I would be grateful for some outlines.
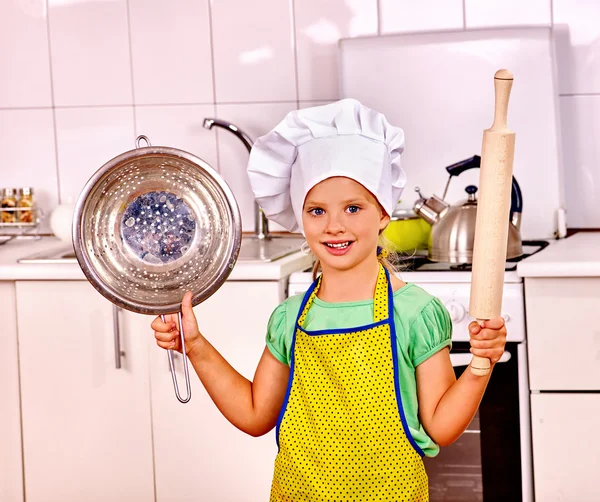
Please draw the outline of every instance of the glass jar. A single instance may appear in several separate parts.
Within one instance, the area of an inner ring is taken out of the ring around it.
[[[25,187],[20,190],[20,197],[18,201],[18,205],[19,209],[18,214],[18,219],[19,223],[31,224],[36,222],[36,216],[34,207],[33,188],[29,187]]]
[[[15,194],[15,190],[12,188],[5,188],[2,193],[2,197],[0,203],[0,207],[3,209],[0,213],[0,219],[1,223],[17,223],[17,212],[16,214],[17,200]]]

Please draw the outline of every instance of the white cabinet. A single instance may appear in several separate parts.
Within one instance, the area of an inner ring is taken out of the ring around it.
[[[6,282],[0,282],[0,300],[2,324],[0,331],[0,500],[4,502],[20,502],[24,501],[23,492],[23,482],[21,444],[21,432],[18,361],[15,289],[14,283]]]
[[[600,330],[596,319],[600,310],[600,278],[588,277],[570,278],[525,278],[525,286],[531,398],[533,461],[536,501],[551,502],[557,501],[593,502],[599,500],[596,478],[600,467],[598,452],[600,448],[600,435],[598,431],[600,412]]]
[[[166,351],[156,346],[150,327],[151,317],[137,316],[139,327],[135,330],[140,338],[145,337],[150,345],[150,364],[157,502],[229,502],[248,502],[268,500],[274,461],[277,449],[273,432],[259,438],[253,438],[238,430],[223,417],[206,392],[190,364],[192,395],[190,403],[182,404],[175,397]],[[269,316],[283,298],[282,282],[227,282],[210,299],[194,308],[201,332],[239,372],[251,380],[265,346],[266,329]],[[180,392],[185,394],[182,358],[178,355],[176,363]]]
[[[535,390],[589,390],[600,391],[600,330],[597,319],[600,312],[600,278],[586,277],[577,278],[526,278],[525,288],[527,323],[527,334],[529,350],[530,387]]]
[[[574,394],[543,393],[531,395],[533,457],[534,461],[535,497],[536,501],[547,502],[594,502],[599,500],[598,485],[600,438],[598,427],[600,412],[600,394]]]
[[[22,412],[23,446],[26,501],[31,502],[111,501],[154,502],[154,496],[147,340],[142,334],[121,329],[122,368],[116,369],[114,344],[113,307],[89,283],[82,281],[16,282]]]
[[[23,465],[26,502],[117,501],[121,502],[260,501],[268,500],[276,449],[274,432],[255,439],[238,430],[225,419],[208,396],[190,363],[192,397],[190,403],[182,404],[175,397],[166,351],[157,347],[150,325],[154,316],[145,316],[121,310],[119,316],[120,345],[123,352],[120,369],[116,369],[113,306],[85,281],[22,281],[0,284],[0,297],[9,312],[2,334],[3,346],[0,356],[0,397],[11,405],[0,416],[0,474],[2,502],[23,502]],[[265,346],[266,327],[271,313],[284,297],[284,281],[227,282],[208,300],[195,308],[201,331],[238,371],[251,380]],[[181,354],[175,357],[181,395],[186,393]],[[19,370],[20,374],[23,441],[23,454],[21,458],[21,427],[19,411]],[[17,360],[17,332],[19,352]]]

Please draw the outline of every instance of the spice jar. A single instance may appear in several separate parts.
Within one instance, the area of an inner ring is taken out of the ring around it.
[[[34,210],[33,188],[29,187],[23,187],[20,192],[20,198],[18,201],[18,206],[20,209],[18,213],[18,221],[21,223],[32,223],[36,221],[35,208]]]
[[[2,194],[2,198],[0,202],[0,207],[3,209],[0,213],[1,217],[0,219],[1,223],[16,223],[17,219],[17,215],[15,210],[17,205],[17,200],[15,196],[15,190],[11,188],[5,188]]]

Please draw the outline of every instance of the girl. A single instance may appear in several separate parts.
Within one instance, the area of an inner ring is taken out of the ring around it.
[[[274,310],[267,329],[266,346],[252,383],[236,372],[200,333],[191,305],[191,292],[184,296],[182,308],[188,358],[217,407],[234,426],[256,437],[275,428],[278,447],[271,492],[271,501],[428,500],[428,486],[422,455],[433,456],[460,436],[475,414],[489,379],[466,371],[456,380],[449,357],[452,323],[442,303],[414,284],[404,283],[390,268],[378,243],[406,181],[399,162],[404,142],[403,131],[390,125],[382,115],[349,98],[332,104],[292,112],[274,130],[254,143],[248,169],[253,191],[267,216],[292,231],[301,230],[317,260],[315,270],[322,270],[306,294],[289,298]],[[502,318],[469,325],[472,353],[490,359],[493,367],[503,353],[507,333]],[[158,317],[152,324],[159,347],[180,350],[174,315],[165,324]]]

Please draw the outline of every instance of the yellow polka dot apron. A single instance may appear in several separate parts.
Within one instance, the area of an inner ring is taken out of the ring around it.
[[[307,291],[299,311],[293,342],[290,377],[287,393],[277,424],[277,440],[279,449],[276,459],[270,502],[333,501],[428,501],[428,482],[422,458],[423,453],[410,434],[402,408],[397,360],[397,350],[393,316],[393,294],[388,272],[380,266],[374,299],[374,323],[364,326],[336,330],[308,331],[303,329],[304,320],[320,286],[320,277]]]

